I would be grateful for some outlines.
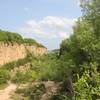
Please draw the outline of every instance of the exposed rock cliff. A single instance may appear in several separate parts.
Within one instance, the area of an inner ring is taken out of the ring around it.
[[[47,49],[42,47],[37,47],[33,45],[34,46],[30,45],[32,46],[24,46],[26,47],[26,51],[27,50],[32,54],[36,55],[37,57],[39,55],[40,56],[47,53]]]
[[[27,51],[37,56],[43,55],[43,54],[47,53],[47,49],[43,47],[38,47],[33,45],[29,46],[27,44],[27,46],[23,44],[19,44],[15,43],[13,44],[9,43],[9,44],[4,43],[0,43],[0,66],[13,61],[17,61],[18,59],[22,59],[26,57],[27,53]]]

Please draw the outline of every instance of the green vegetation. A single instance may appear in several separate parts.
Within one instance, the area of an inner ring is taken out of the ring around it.
[[[25,38],[23,41],[23,43],[30,46],[33,45],[39,47],[45,47],[43,45],[38,43],[34,40],[29,38]]]
[[[100,0],[89,0],[89,2],[86,1],[88,0],[81,0],[81,7],[84,15],[80,18],[78,20],[75,25],[73,29],[75,34],[71,35],[68,39],[63,40],[60,46],[60,50],[55,50],[52,52],[48,53],[48,54],[38,58],[33,56],[29,56],[31,62],[31,67],[29,71],[27,73],[23,74],[19,72],[16,75],[13,80],[13,82],[18,83],[22,83],[29,79],[32,80],[27,82],[33,83],[33,81],[39,81],[37,82],[45,81],[43,82],[50,80],[50,81],[54,81],[58,86],[56,93],[51,96],[48,100],[99,100],[100,98]],[[40,100],[41,96],[45,93],[45,87],[42,83],[42,85],[36,86],[30,85],[30,86],[23,89],[17,89],[16,93],[21,95],[22,98],[27,96],[27,100]],[[4,82],[5,83],[8,78],[5,70],[4,73],[1,69],[1,77],[2,83]],[[34,42],[29,39],[25,41],[26,45],[28,40],[29,45]],[[6,66],[9,66],[5,68],[9,69],[10,68],[8,67],[13,65]],[[26,59],[24,62],[27,62]],[[22,64],[17,63],[19,64],[17,66]],[[2,79],[6,79],[4,80],[2,80]]]
[[[34,59],[33,56],[29,53],[27,53],[27,56],[25,58],[21,59],[17,60],[19,61],[13,61],[15,62],[8,63],[2,66],[1,65],[0,72],[0,84],[3,85],[3,83],[7,83],[7,80],[12,81],[14,83],[24,83],[29,81],[34,80],[33,77],[35,78],[37,76],[32,76],[32,74],[35,75],[35,73],[34,73],[30,70],[27,72],[25,73],[19,72],[18,71],[14,77],[10,78],[12,75],[10,74],[12,70],[13,72],[14,68],[20,68],[18,67],[23,66],[28,67],[24,65],[28,63],[30,63],[30,67],[31,65],[32,59]]]
[[[0,84],[0,90],[6,89],[5,88],[9,85],[6,83],[2,83],[4,84]]]
[[[52,99],[56,100],[72,99],[81,100],[95,100],[100,99],[100,13],[99,15],[100,0],[89,0],[89,2],[86,1],[88,0],[85,0],[81,2],[81,4],[82,10],[84,14],[85,15],[80,18],[79,18],[73,30],[74,30],[74,34],[70,36],[70,38],[63,40],[60,47],[60,51],[55,53],[51,53],[40,60],[37,67],[40,77],[38,79],[47,81],[48,80],[54,81],[58,83],[61,82],[60,89],[58,89],[58,92],[52,98]]]
[[[24,83],[31,82],[33,80],[32,77],[31,72],[29,71],[25,73],[19,72],[18,71],[14,77],[12,77],[11,82],[14,83],[18,83],[16,84],[20,83]]]
[[[40,100],[42,96],[46,91],[45,85],[42,83],[40,83],[35,85],[31,84],[29,85],[31,86],[27,86],[29,87],[22,89],[24,88],[17,89],[15,93],[16,93],[16,95],[18,94],[19,96],[18,95],[19,98],[16,97],[18,96],[13,96],[11,97],[15,100],[17,99],[20,100]]]
[[[6,69],[10,71],[16,67],[19,67],[24,65],[32,61],[32,55],[29,53],[27,53],[27,56],[25,58],[21,59],[17,60],[19,61],[14,61],[3,65],[2,67],[1,65],[1,69]]]
[[[63,84],[65,84],[66,85],[62,85],[63,90],[64,91],[60,91],[60,95],[61,95],[67,98],[69,95],[70,99],[74,99],[73,100],[75,99],[71,97],[75,97],[76,99],[77,100],[95,100],[100,99],[100,17],[99,10],[98,10],[100,6],[100,0],[89,0],[89,2],[86,1],[88,0],[85,0],[81,2],[82,10],[84,14],[84,16],[80,18],[79,19],[77,22],[75,27],[74,28],[74,34],[69,38],[64,40],[61,44],[60,52],[59,57],[60,55],[59,59],[61,60],[60,64],[61,69],[60,70],[60,74],[58,70],[57,74],[59,74],[62,78]],[[65,79],[69,77],[69,78],[71,80]],[[62,100],[64,99],[60,99],[58,100]],[[70,84],[71,84],[72,82],[72,86]],[[72,88],[70,87],[74,87]],[[59,67],[59,64],[58,65]],[[63,92],[63,95],[62,93]]]
[[[16,33],[14,33],[3,31],[0,30],[0,41],[6,43],[22,43],[23,41],[22,37],[20,35]]]
[[[25,95],[29,96],[29,99],[32,100],[39,100],[40,99],[42,94],[45,93],[45,88],[44,84],[37,84],[39,85],[31,86],[27,89],[26,90],[24,93],[25,93]],[[18,93],[18,90],[17,91]]]
[[[0,30],[0,42],[3,42],[8,44],[11,43],[13,44],[14,43],[22,44],[29,45],[29,46],[32,45],[39,47],[45,47],[41,44],[36,42],[35,40],[31,39],[26,39],[28,38],[23,39],[22,36],[17,33],[9,32]]]
[[[2,84],[6,84],[7,82],[10,78],[10,74],[8,70],[4,70],[0,69],[0,86]]]

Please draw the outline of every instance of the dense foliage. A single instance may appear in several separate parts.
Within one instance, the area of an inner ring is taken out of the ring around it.
[[[0,85],[3,84],[7,83],[7,82],[10,78],[10,74],[8,70],[4,70],[0,69]]]
[[[18,93],[20,96],[21,92],[24,96],[23,95],[22,99],[25,99],[25,97],[28,97],[28,100],[40,100],[42,96],[46,91],[45,85],[42,83],[34,85],[31,84],[30,86],[27,87],[29,88],[19,89],[15,92]]]
[[[17,33],[16,33],[5,31],[0,30],[0,42],[9,43],[13,43],[11,44],[15,43],[29,45],[33,45],[39,47],[45,47],[41,44],[36,42],[35,40],[31,39],[26,39],[28,38],[23,39],[22,36]]]
[[[3,31],[0,30],[0,41],[3,42],[7,43],[11,42],[11,43],[15,42],[18,43],[22,43],[23,39],[22,38],[19,34],[15,33],[14,33]]]
[[[75,27],[74,28],[74,34],[68,39],[66,39],[62,42],[60,52],[60,59],[64,60],[62,61],[67,61],[68,64],[70,60],[71,62],[69,66],[65,66],[67,67],[71,70],[70,75],[72,76],[72,80],[74,87],[73,85],[75,92],[74,90],[74,94],[76,98],[76,100],[96,100],[100,98],[100,12],[100,0],[82,0],[81,3],[82,10],[84,15],[80,18],[78,20]],[[70,69],[70,66],[74,66],[72,67]],[[64,72],[63,74],[65,75]]]

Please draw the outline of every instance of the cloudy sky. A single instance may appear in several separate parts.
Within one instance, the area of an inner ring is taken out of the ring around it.
[[[59,45],[63,39],[67,38],[73,33],[72,28],[72,27],[79,16],[81,16],[81,12],[79,6],[79,1],[77,0],[0,0],[0,29],[19,33],[24,37],[32,38],[43,44],[50,50],[59,48]]]

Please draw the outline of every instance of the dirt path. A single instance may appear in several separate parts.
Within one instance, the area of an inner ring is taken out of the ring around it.
[[[10,94],[14,91],[15,91],[17,86],[14,84],[10,84],[8,87],[3,90],[0,90],[0,100],[11,100],[10,97],[11,95]]]

